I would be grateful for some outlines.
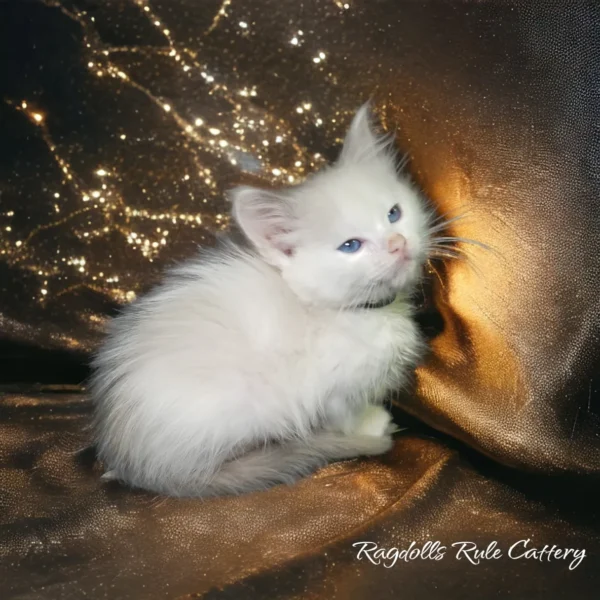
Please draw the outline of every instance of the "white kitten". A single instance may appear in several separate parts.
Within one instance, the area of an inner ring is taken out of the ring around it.
[[[96,409],[95,422],[99,454],[109,470],[105,476],[157,492],[179,496],[203,496],[260,489],[276,483],[289,483],[331,460],[384,453],[391,448],[391,417],[381,404],[387,392],[401,387],[420,356],[422,345],[406,295],[420,275],[428,244],[429,212],[411,184],[399,178],[389,145],[373,132],[366,104],[356,114],[337,163],[297,186],[275,192],[243,187],[232,190],[233,216],[250,243],[241,245],[228,240],[221,247],[206,251],[171,273],[164,283],[132,305],[111,322],[108,339],[95,358],[91,390]]]

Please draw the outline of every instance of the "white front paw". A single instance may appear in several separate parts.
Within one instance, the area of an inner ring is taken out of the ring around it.
[[[381,406],[371,405],[367,405],[358,416],[354,428],[354,433],[364,435],[380,437],[389,435],[395,428],[392,422],[392,417],[390,413]]]

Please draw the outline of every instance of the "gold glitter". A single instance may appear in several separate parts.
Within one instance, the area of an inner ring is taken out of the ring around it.
[[[96,86],[119,101],[130,93],[139,103],[134,112],[144,117],[144,127],[121,120],[118,113],[107,118],[106,138],[100,133],[96,164],[82,168],[77,146],[62,135],[54,141],[47,126],[65,121],[57,107],[57,120],[31,98],[20,98],[10,104],[25,114],[57,167],[43,194],[54,199],[47,205],[51,216],[32,228],[26,224],[2,223],[3,230],[20,239],[5,240],[0,249],[9,264],[46,278],[48,285],[37,279],[30,293],[40,302],[40,288],[56,298],[75,289],[86,288],[107,294],[118,302],[131,301],[144,281],[144,268],[127,270],[121,266],[132,251],[149,263],[159,257],[163,264],[171,259],[179,241],[191,235],[195,243],[210,244],[214,234],[228,226],[223,189],[236,181],[243,172],[257,179],[295,182],[323,161],[296,141],[295,117],[314,109],[304,127],[315,127],[315,114],[321,107],[314,101],[293,106],[290,114],[275,114],[252,100],[258,96],[257,82],[235,69],[225,73],[200,47],[190,48],[178,41],[168,12],[158,15],[145,0],[132,0],[139,8],[138,19],[150,25],[163,40],[163,45],[115,46],[102,39],[99,31],[106,31],[105,17],[97,13],[98,31],[91,15],[59,0],[46,0],[46,4],[62,12],[80,26],[82,60]],[[209,34],[220,25],[251,41],[254,22],[245,14],[234,15],[231,0],[223,1],[205,34]],[[158,65],[175,78],[172,87],[158,90],[156,78],[143,76],[144,69]],[[164,135],[170,133],[177,135],[176,150],[167,158],[155,159],[153,149],[167,147]],[[303,46],[303,32],[294,28],[283,34],[280,46]],[[186,99],[196,102],[186,91],[200,80],[204,95],[201,104],[186,104]],[[126,156],[146,161],[133,178]],[[316,49],[308,58],[325,56],[328,52]],[[44,244],[37,244],[37,236],[45,230]],[[148,111],[148,101],[161,110]],[[111,140],[120,142],[118,150],[111,146]],[[202,116],[197,116],[198,106],[202,106]],[[173,231],[161,230],[167,223]],[[100,243],[107,250],[97,251]]]
[[[209,34],[216,29],[222,17],[227,16],[226,9],[231,4],[232,0],[223,0],[223,1],[209,28],[206,30],[206,34]]]

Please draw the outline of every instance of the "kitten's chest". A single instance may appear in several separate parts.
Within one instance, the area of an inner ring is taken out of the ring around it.
[[[331,321],[322,325],[315,340],[318,360],[318,369],[320,376],[332,386],[356,391],[378,385],[385,379],[391,385],[395,384],[414,366],[412,358],[416,353],[419,343],[419,336],[415,325],[411,318],[399,311],[387,310],[374,310],[343,313]]]

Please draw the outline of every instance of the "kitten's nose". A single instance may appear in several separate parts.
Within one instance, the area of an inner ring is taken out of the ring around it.
[[[406,238],[402,235],[398,233],[394,233],[389,237],[387,242],[388,250],[391,253],[406,254]]]

